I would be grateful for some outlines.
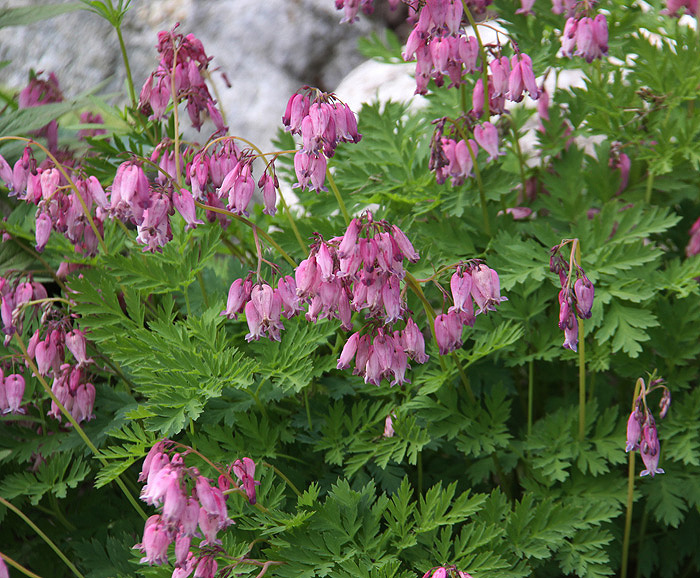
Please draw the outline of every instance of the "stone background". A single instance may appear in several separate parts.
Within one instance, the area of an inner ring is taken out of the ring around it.
[[[277,131],[288,97],[302,85],[307,84],[333,91],[345,76],[363,61],[356,48],[358,38],[384,26],[389,15],[376,14],[372,19],[363,18],[351,25],[339,23],[343,13],[336,11],[333,0],[133,0],[124,21],[123,32],[128,51],[137,94],[149,73],[157,64],[156,35],[159,30],[169,29],[178,21],[183,34],[191,32],[201,39],[208,55],[214,57],[211,66],[215,71],[213,75],[232,134],[246,137],[264,146]],[[107,22],[86,10],[66,14],[25,27],[8,27],[0,30],[0,61],[9,60],[10,64],[0,70],[0,85],[18,89],[26,84],[30,67],[48,72],[55,71],[66,98],[74,96],[105,81],[101,93],[115,94],[122,103],[127,97],[125,76],[116,34]],[[0,0],[0,8],[38,4],[37,0]],[[230,80],[231,88],[226,87],[221,72]]]

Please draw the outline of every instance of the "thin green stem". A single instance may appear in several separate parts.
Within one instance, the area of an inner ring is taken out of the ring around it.
[[[645,201],[648,205],[651,201],[652,194],[654,179],[654,175],[650,172],[647,177],[646,189],[645,196]]]
[[[497,455],[494,451],[491,456],[495,468],[496,474],[499,478],[499,484],[510,501],[513,501],[513,495],[511,486],[502,467]]]
[[[477,39],[482,65],[482,78],[484,98],[484,103],[483,107],[486,121],[490,118],[489,98],[488,89],[488,69],[485,48],[480,36],[477,25],[467,5],[466,0],[462,0],[464,11]]]
[[[638,560],[641,556],[648,522],[649,513],[648,506],[645,502],[641,519],[639,526],[638,545]],[[636,578],[640,578],[641,574],[641,565],[637,564],[635,575]]]
[[[527,413],[527,433],[528,437],[530,436],[532,431],[533,415],[534,382],[534,363],[532,359],[528,363],[528,390]]]
[[[476,403],[476,398],[472,390],[467,376],[463,369],[459,359],[453,351],[451,355],[460,376],[460,379],[464,387],[469,398],[472,403]]]
[[[578,373],[579,387],[579,431],[578,433],[579,441],[583,441],[585,436],[586,404],[586,384],[585,361],[585,333],[583,320],[579,318],[578,327],[578,351],[579,369]],[[572,253],[575,252],[576,262],[580,264],[581,260],[580,242],[576,239],[573,244]]]
[[[278,468],[271,464],[267,462],[263,462],[263,465],[272,469],[278,476],[282,478],[285,482],[293,491],[299,498],[302,494],[296,487]]]
[[[423,473],[422,454],[422,450],[418,452],[417,461],[417,467],[418,487],[418,491],[419,495],[422,495],[423,487]]]
[[[171,73],[171,94],[173,102],[174,136],[175,176],[178,188],[182,188],[182,177],[180,167],[180,146],[179,123],[179,102],[176,89],[176,69],[178,52],[178,48],[173,45],[173,61]]]
[[[308,421],[309,431],[312,431],[313,427],[308,397],[308,393],[306,389],[304,389],[304,399],[307,418]]]
[[[20,510],[8,501],[1,497],[0,498],[0,502],[6,507],[11,510],[23,520],[27,525],[31,527],[34,531],[59,557],[78,578],[84,578],[84,577],[75,566],[63,553],[49,537]]]
[[[78,435],[82,438],[84,442],[103,466],[107,467],[108,463],[100,454],[99,451],[89,438],[83,429],[52,391],[50,387],[39,371],[33,359],[29,356],[25,345],[19,334],[15,333],[15,338],[26,362],[35,377],[36,376],[43,388],[62,413],[71,424]],[[140,516],[145,520],[147,516],[136,500],[126,487],[123,481],[118,476],[114,481],[122,491],[128,500]]]
[[[470,155],[479,192],[482,211],[482,218],[484,222],[486,232],[489,237],[493,237],[488,211],[487,202],[483,185],[483,183],[477,161],[476,155],[469,144],[467,144],[467,149]]]
[[[525,197],[527,184],[525,173],[525,161],[519,141],[518,134],[514,126],[511,126],[511,130],[513,137],[513,143],[516,154],[518,159],[520,176],[522,185],[522,191],[523,197]]]
[[[346,225],[349,225],[351,220],[344,202],[340,193],[332,176],[331,172],[328,167],[326,170],[326,176],[328,180],[330,186],[333,192],[342,214],[345,220]]]
[[[628,467],[628,475],[627,494],[626,511],[621,562],[621,569],[620,578],[627,578],[629,552],[634,496],[635,466],[636,453],[632,450],[629,454]],[[632,405],[632,411],[634,411],[636,402],[644,383],[642,379],[638,379],[635,386]]]
[[[586,406],[586,386],[585,363],[585,337],[583,320],[579,319],[578,330],[578,347],[579,369],[578,373],[579,383],[579,441],[583,441],[585,434]]]
[[[296,268],[297,264],[281,247],[271,236],[256,225],[247,219],[228,210],[204,204],[198,201],[194,201],[196,206],[206,210],[223,214],[238,221],[243,223],[252,229],[257,229],[258,234],[264,238],[273,248],[279,252],[280,256],[286,260],[293,268]]]
[[[183,289],[183,293],[186,307],[186,311],[188,318],[191,316],[191,309],[189,295],[189,287],[188,285],[184,285],[182,291]]]
[[[297,227],[296,223],[292,215],[289,207],[282,193],[281,189],[278,188],[277,191],[285,214],[289,222],[296,239],[304,255],[309,256],[309,251],[307,246],[304,242]]]
[[[5,554],[0,551],[0,558],[2,559],[15,568],[27,576],[31,578],[41,578],[41,577],[23,566]]]
[[[201,289],[203,302],[206,308],[210,307],[209,306],[209,301],[207,292],[202,273],[200,270],[197,274],[197,278]]]
[[[630,452],[629,462],[627,468],[627,511],[625,514],[625,533],[622,542],[622,562],[620,568],[620,578],[627,578],[627,571],[629,560],[630,538],[632,534],[632,509],[634,505],[634,477],[635,466],[634,464],[636,456],[635,452]]]
[[[121,29],[121,25],[116,25],[115,27],[125,68],[126,78],[132,106],[135,110],[138,104],[136,97],[132,74],[128,57]]]

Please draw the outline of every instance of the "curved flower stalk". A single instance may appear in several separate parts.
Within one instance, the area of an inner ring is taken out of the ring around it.
[[[647,387],[643,378],[639,378],[637,382],[639,393],[634,402],[634,407],[628,419],[627,428],[627,440],[625,450],[627,452],[638,450],[646,467],[639,475],[643,477],[649,475],[653,477],[657,474],[663,474],[664,470],[658,467],[660,452],[660,447],[656,425],[654,417],[647,404],[647,395],[656,390],[662,390],[662,396],[659,406],[659,415],[661,419],[665,418],[671,403],[671,392],[664,384],[663,378],[652,379]]]
[[[550,252],[550,270],[558,274],[562,288],[559,294],[559,304],[560,308],[559,321],[559,326],[565,333],[565,339],[563,347],[577,352],[578,336],[578,319],[590,319],[595,289],[576,259],[575,254],[578,240],[573,240],[566,240],[552,248]],[[559,253],[566,244],[571,244],[571,254],[568,261]]]

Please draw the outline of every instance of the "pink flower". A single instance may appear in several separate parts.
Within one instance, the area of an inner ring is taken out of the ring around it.
[[[478,125],[474,129],[474,135],[476,142],[489,154],[487,161],[489,162],[495,159],[505,153],[500,153],[498,147],[498,132],[495,126],[488,122]]]
[[[500,302],[508,300],[500,295],[500,281],[497,273],[483,264],[480,264],[475,266],[471,273],[473,281],[471,292],[474,299],[479,309],[478,313],[484,313],[488,311],[495,311],[495,308]]]
[[[462,343],[461,337],[463,325],[460,316],[458,312],[453,311],[446,314],[437,315],[434,322],[435,335],[439,350],[440,355],[445,355],[461,347]]]
[[[37,216],[36,223],[36,247],[37,252],[42,252],[48,241],[53,227],[52,221],[49,215],[42,212]]]
[[[664,474],[664,470],[658,467],[660,448],[656,427],[653,418],[649,415],[645,424],[642,430],[640,448],[642,459],[646,467],[640,474],[640,476],[650,475],[653,477],[657,474]]]
[[[594,296],[594,287],[590,280],[584,275],[576,280],[574,284],[574,290],[576,297],[576,312],[581,319],[589,319],[591,316],[591,312]]]
[[[639,448],[639,444],[644,417],[638,406],[631,413],[628,419],[627,428],[627,439],[625,451],[627,452],[635,450]]]
[[[175,191],[172,195],[172,201],[175,208],[180,214],[186,222],[186,230],[194,229],[198,224],[205,224],[202,220],[196,218],[196,212],[194,199],[189,191],[181,188],[179,193]]]
[[[261,483],[254,479],[255,471],[255,463],[251,458],[245,457],[240,460],[236,460],[233,465],[233,472],[243,484],[249,503],[254,505],[256,502],[256,492],[255,487]]]
[[[167,550],[169,545],[172,541],[173,536],[164,523],[159,515],[153,515],[145,522],[144,533],[142,543],[133,546],[146,554],[139,562],[144,563],[160,565],[168,562]]]
[[[7,405],[1,408],[5,414],[10,413],[16,414],[19,413],[25,413],[25,410],[21,408],[22,400],[25,389],[25,381],[22,375],[18,374],[11,374],[4,378],[3,389],[5,395],[0,397],[0,402],[5,401]],[[4,400],[1,399],[3,396]]]

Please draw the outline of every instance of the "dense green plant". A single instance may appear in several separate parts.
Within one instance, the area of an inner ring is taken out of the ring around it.
[[[5,216],[0,254],[3,331],[0,448],[0,557],[28,576],[181,576],[201,559],[197,576],[231,575],[412,577],[432,572],[494,576],[692,576],[700,570],[700,398],[698,358],[700,339],[699,123],[700,43],[695,28],[650,5],[572,3],[553,13],[549,4],[518,8],[513,1],[467,2],[410,2],[409,15],[446,6],[463,14],[453,29],[431,19],[419,42],[472,37],[467,22],[477,25],[469,62],[435,48],[406,48],[390,33],[361,43],[366,56],[393,63],[418,51],[418,92],[425,94],[424,107],[396,102],[365,104],[356,116],[333,96],[305,86],[292,99],[274,152],[264,153],[242,135],[231,136],[207,88],[207,57],[197,39],[174,29],[159,36],[160,63],[138,98],[129,72],[129,105],[117,109],[93,96],[63,102],[55,77],[34,76],[18,98],[3,86],[5,106],[0,116],[0,193]],[[124,48],[120,26],[129,2],[94,2],[0,12],[0,26],[23,24],[82,6],[111,21]],[[200,500],[200,530],[182,551],[152,556],[147,535],[184,536],[184,507]],[[519,107],[482,95],[502,66],[522,67],[523,87],[509,77],[508,100],[526,100]],[[200,144],[182,143],[184,112],[197,129],[209,117],[216,132]],[[607,20],[609,47],[572,35],[568,15],[582,28],[601,25]],[[183,503],[156,494],[155,460],[175,480]],[[543,81],[579,70],[582,83],[571,88]],[[286,185],[300,184],[293,207],[282,197]],[[481,39],[495,23],[502,27],[495,45]],[[251,203],[256,172],[262,205]],[[324,131],[334,114],[338,124],[330,140]],[[640,479],[637,448],[650,474]],[[358,8],[348,1],[347,20]]]

